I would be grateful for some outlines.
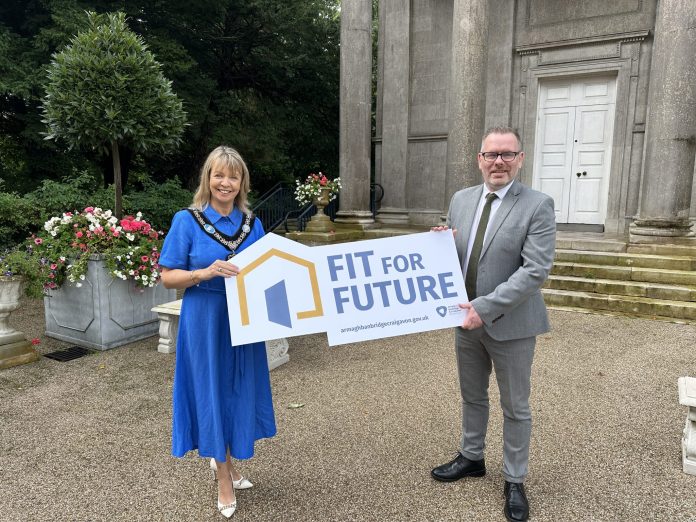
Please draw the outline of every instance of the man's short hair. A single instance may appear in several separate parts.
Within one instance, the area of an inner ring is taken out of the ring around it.
[[[494,134],[513,134],[516,138],[518,142],[519,150],[521,151],[523,147],[521,138],[516,128],[509,127],[505,126],[495,126],[487,129],[484,133],[481,144],[481,150],[483,147],[483,142],[489,135]]]

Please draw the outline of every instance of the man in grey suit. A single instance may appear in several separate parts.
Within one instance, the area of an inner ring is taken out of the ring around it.
[[[447,225],[432,230],[453,229],[458,253],[462,265],[469,302],[459,306],[468,311],[462,326],[456,329],[455,346],[463,405],[461,448],[455,459],[432,470],[432,478],[446,482],[485,475],[484,447],[489,413],[488,387],[491,370],[495,368],[503,415],[505,499],[504,512],[507,520],[518,521],[528,520],[529,507],[523,483],[528,472],[528,458],[531,428],[531,414],[529,404],[531,372],[536,336],[549,330],[548,316],[540,290],[552,268],[556,231],[553,201],[549,196],[524,186],[516,178],[524,160],[520,137],[515,129],[504,127],[495,127],[485,132],[478,158],[484,184],[461,190],[454,194],[449,207]]]

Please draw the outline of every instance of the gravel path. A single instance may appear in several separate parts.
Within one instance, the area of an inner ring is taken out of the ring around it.
[[[486,457],[489,473],[483,478],[442,485],[429,478],[430,468],[454,457],[460,434],[460,405],[451,330],[431,332],[328,349],[324,335],[290,338],[290,362],[271,373],[279,434],[257,444],[257,456],[239,466],[256,486],[240,493],[235,521],[421,520],[444,521],[502,520],[502,420],[495,383],[491,388],[492,407]],[[696,477],[682,473],[681,439],[686,409],[678,404],[677,377],[696,374],[696,326],[599,315],[551,311],[553,332],[539,338],[533,376],[533,430],[528,487],[532,521],[609,520],[672,520],[696,522]],[[0,371],[0,521],[56,520],[85,521],[179,520],[184,521],[223,520],[214,506],[216,491],[205,462],[193,455],[179,461],[169,455],[173,356],[157,353],[155,338],[65,363],[43,358],[31,364]],[[42,354],[69,346],[43,336],[43,307],[27,301],[11,321],[29,337],[40,337]],[[305,404],[300,408],[287,408],[292,403]]]

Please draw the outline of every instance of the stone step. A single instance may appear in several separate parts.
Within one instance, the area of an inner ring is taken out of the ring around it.
[[[566,238],[556,236],[556,249],[586,251],[623,253],[627,251],[626,241],[605,239],[588,239]]]
[[[642,297],[662,300],[677,301],[696,301],[696,286],[689,286],[630,281],[551,275],[545,284],[545,288],[563,290],[579,291],[590,293]]]
[[[639,267],[615,266],[608,265],[602,266],[594,264],[555,261],[552,271],[553,275],[588,278],[646,282],[654,283],[696,286],[696,271],[688,270],[675,270]]]
[[[696,245],[671,245],[667,244],[663,245],[659,244],[629,244],[627,247],[626,252],[633,254],[644,254],[684,256],[696,258]]]
[[[585,250],[556,249],[555,260],[561,262],[583,263],[585,264],[651,268],[689,271],[696,270],[696,258],[687,256],[674,256],[646,254],[636,254],[616,252],[601,252]]]
[[[641,297],[599,294],[586,292],[546,288],[542,290],[545,301],[549,307],[563,309],[581,309],[607,313],[673,320],[696,322],[696,303],[692,302],[665,300]]]

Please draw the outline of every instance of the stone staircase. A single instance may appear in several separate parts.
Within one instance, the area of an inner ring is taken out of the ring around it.
[[[553,270],[543,290],[546,303],[551,308],[635,316],[681,322],[696,323],[696,246],[668,245],[633,245],[617,239],[575,237],[559,232]]]

